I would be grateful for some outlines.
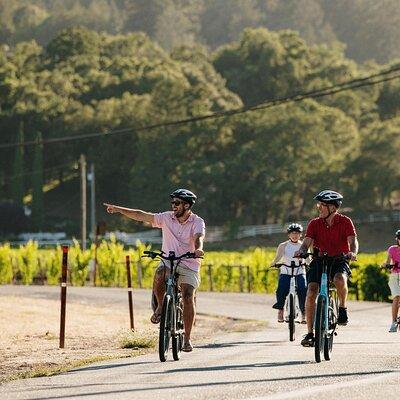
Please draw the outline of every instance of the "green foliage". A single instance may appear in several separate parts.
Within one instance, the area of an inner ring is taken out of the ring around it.
[[[13,271],[11,259],[11,252],[10,245],[7,243],[1,246],[0,247],[0,283],[4,284],[8,284],[12,283],[13,277]]]
[[[15,262],[14,267],[15,269],[14,274],[19,275],[20,279],[23,284],[28,285],[32,283],[35,276],[38,270],[39,264],[39,253],[38,246],[37,242],[29,241],[25,246],[21,245],[18,251],[14,251],[16,264]]]
[[[98,273],[98,280],[95,284],[102,286],[126,286],[126,266],[124,256],[125,254],[123,245],[117,242],[115,236],[112,235],[109,242],[103,240],[100,244],[97,251]]]
[[[70,280],[71,284],[75,286],[83,286],[85,283],[88,276],[89,270],[89,263],[93,256],[91,250],[87,250],[83,251],[80,246],[79,242],[74,238],[73,243],[69,250],[68,261]]]
[[[278,270],[268,268],[275,255],[275,250],[259,247],[238,252],[207,252],[201,268],[201,283],[200,290],[208,291],[212,287],[214,291],[234,292],[247,291],[258,293],[275,293],[278,280]],[[126,255],[130,255],[131,265],[131,275],[133,287],[151,288],[153,283],[153,275],[158,262],[147,258],[142,258],[143,252],[151,247],[138,242],[135,247],[126,249],[112,237],[110,241],[102,241],[97,249],[98,275],[96,286],[117,287],[123,287],[127,286]],[[59,284],[61,269],[62,252],[60,246],[53,250],[39,250],[36,243],[30,242],[25,246],[21,246],[19,250],[12,250],[8,243],[0,247],[0,285],[15,281],[29,284],[38,279],[46,278],[47,284],[54,285]],[[388,285],[388,273],[379,268],[386,256],[385,252],[375,254],[359,254],[357,262],[352,263],[352,275],[349,282],[349,295],[351,299],[375,301],[389,301],[390,291]],[[82,286],[87,284],[90,260],[94,258],[94,245],[90,250],[82,251],[78,243],[75,239],[68,253],[68,278],[71,285]],[[210,285],[210,270],[212,283]]]

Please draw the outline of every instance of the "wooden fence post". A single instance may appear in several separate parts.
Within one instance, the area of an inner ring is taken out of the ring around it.
[[[247,272],[247,289],[250,294],[251,291],[251,280],[250,267],[248,266],[246,266]]]
[[[69,249],[67,245],[63,245],[62,248],[63,255],[62,258],[62,264],[61,287],[61,299],[60,322],[60,329],[59,348],[64,348],[65,340],[65,329],[66,307],[66,303],[67,281],[68,251]]]
[[[133,305],[132,292],[133,292],[131,280],[130,259],[129,255],[127,255],[126,258],[127,279],[129,308],[130,324],[130,328],[133,332],[134,330],[134,322]]]
[[[243,266],[241,264],[239,267],[239,274],[240,274],[239,278],[239,282],[240,292],[243,292],[244,290],[243,284],[244,282],[243,270]]]

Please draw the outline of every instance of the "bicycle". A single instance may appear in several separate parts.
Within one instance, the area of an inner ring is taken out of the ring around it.
[[[289,340],[294,342],[295,338],[295,324],[296,320],[299,316],[300,312],[299,301],[297,291],[296,281],[296,277],[294,273],[295,268],[297,268],[307,265],[303,263],[295,264],[295,261],[292,261],[290,266],[284,263],[279,263],[272,266],[274,268],[280,268],[282,265],[291,269],[291,274],[289,294],[286,298],[285,303],[285,319],[288,323],[289,333]]]
[[[381,269],[386,269],[390,270],[393,268],[398,268],[399,266],[399,264],[397,263],[393,264],[386,264],[382,266],[381,265]],[[400,331],[400,316],[399,314],[395,322],[397,325],[397,331]],[[398,282],[398,285],[400,285],[400,275],[399,273],[397,278]],[[390,332],[392,332],[391,330]],[[399,309],[400,311],[400,308]]]
[[[301,258],[304,258],[310,255],[314,258],[322,259],[322,272],[319,293],[316,302],[316,309],[314,315],[315,345],[314,343],[315,355],[315,359],[317,363],[321,362],[322,355],[327,362],[331,359],[333,347],[333,337],[337,335],[336,331],[338,315],[338,300],[336,290],[335,288],[329,286],[330,280],[330,268],[333,262],[342,260],[343,261],[348,260],[348,258],[342,255],[343,256],[330,257],[326,252],[321,256],[317,256],[313,253],[301,254]],[[328,269],[328,261],[332,262]]]
[[[172,354],[175,361],[179,361],[183,343],[184,326],[183,319],[183,304],[181,292],[178,283],[178,275],[176,272],[177,267],[182,259],[197,258],[194,253],[188,252],[180,256],[176,256],[174,251],[170,251],[167,257],[163,251],[144,251],[143,257],[148,257],[154,259],[158,259],[163,263],[164,267],[169,268],[170,272],[166,285],[166,292],[164,296],[160,323],[159,338],[159,360],[164,363],[167,359],[170,341],[172,338]],[[155,297],[153,292],[152,297],[152,303],[153,309],[157,306]],[[169,266],[166,265],[165,261],[169,261]]]

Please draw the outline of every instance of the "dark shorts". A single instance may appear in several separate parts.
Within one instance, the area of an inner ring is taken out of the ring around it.
[[[328,271],[331,282],[334,277],[337,273],[344,273],[349,277],[351,274],[351,270],[349,266],[345,261],[341,260],[332,260],[328,262]],[[309,269],[307,273],[307,283],[316,283],[320,284],[322,272],[322,263],[321,259],[314,259],[310,264]]]

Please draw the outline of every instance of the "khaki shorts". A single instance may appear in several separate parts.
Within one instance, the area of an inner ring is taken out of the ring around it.
[[[179,276],[178,281],[179,284],[184,283],[184,284],[188,284],[194,287],[194,289],[197,289],[200,285],[201,280],[199,271],[195,271],[182,264],[179,264],[176,270]],[[164,264],[159,264],[158,268],[162,268]]]
[[[400,274],[398,273],[391,273],[389,277],[389,285],[391,292],[392,297],[399,296],[400,296]]]

